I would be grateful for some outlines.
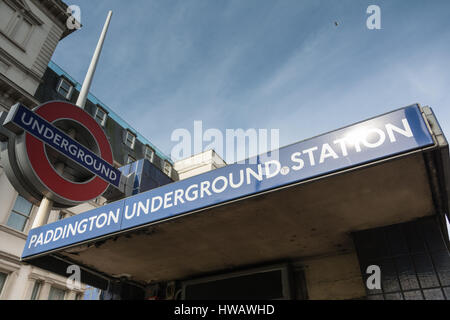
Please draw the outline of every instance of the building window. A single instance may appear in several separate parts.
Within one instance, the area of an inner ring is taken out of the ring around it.
[[[30,38],[33,27],[33,24],[21,13],[17,10],[13,8],[3,1],[0,1],[0,31],[9,39],[14,43],[23,49]]]
[[[126,133],[125,145],[126,144],[128,146],[132,149],[134,148],[136,137],[134,134],[127,130]]]
[[[171,175],[172,168],[171,164],[167,161],[164,161],[164,173],[170,177]]]
[[[62,95],[65,99],[70,100],[72,93],[73,89],[73,85],[67,80],[64,78],[60,78],[60,80],[57,87],[57,92]]]
[[[145,158],[149,160],[151,162],[153,162],[154,158],[154,151],[151,147],[147,146],[146,145],[145,152]]]
[[[0,295],[2,294],[3,288],[7,278],[7,274],[2,272],[0,272]]]
[[[65,295],[65,291],[62,289],[55,287],[52,286],[50,289],[50,291],[49,295],[48,300],[64,300]]]
[[[95,119],[100,125],[104,126],[106,122],[107,117],[107,113],[103,108],[99,107],[97,107],[95,114]]]
[[[85,291],[84,292],[83,300],[98,300],[100,299],[101,291],[100,289],[94,287],[88,286],[87,286]]]
[[[3,1],[0,1],[0,30],[4,32],[4,33],[8,33],[12,26],[16,11]]]
[[[28,201],[19,195],[16,200],[15,204],[7,221],[7,225],[17,230],[22,231],[24,230],[32,209],[32,203]]]
[[[30,34],[32,29],[32,24],[19,16],[19,20],[13,30],[11,35],[13,39],[14,40],[21,45],[24,46],[29,37]]]
[[[33,287],[33,289],[30,300],[38,300],[42,285],[42,282],[40,281],[36,281]]]
[[[127,159],[127,163],[125,164],[129,164],[136,161],[136,159],[130,155],[128,155]]]

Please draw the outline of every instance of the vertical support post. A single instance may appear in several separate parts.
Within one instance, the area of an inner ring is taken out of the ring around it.
[[[85,105],[89,91],[96,68],[100,55],[112,15],[111,9],[108,14],[102,31],[92,58],[90,65],[87,72],[79,95],[77,100],[76,105],[83,109]],[[43,225],[47,223],[49,215],[53,205],[53,201],[44,196],[42,200],[35,218],[33,222],[32,229]],[[64,169],[64,164],[60,163],[56,170],[61,174]],[[72,128],[69,134],[74,137],[76,133]]]
[[[48,197],[43,197],[43,198],[38,209],[38,211],[35,218],[33,222],[32,229],[46,224],[48,220],[48,218],[53,206],[53,201],[47,198]]]
[[[84,80],[80,93],[77,100],[76,105],[80,107],[80,108],[84,108],[91,84],[103,45],[112,14],[111,9],[108,13],[107,18],[105,23],[96,48],[89,67]]]

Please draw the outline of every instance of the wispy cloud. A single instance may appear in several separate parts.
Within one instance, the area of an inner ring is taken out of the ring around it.
[[[447,40],[450,33],[448,17],[450,2],[378,1],[382,11],[382,30],[369,31],[365,26],[366,10],[371,1],[252,1],[198,1],[95,1],[79,1],[84,27],[60,43],[54,57],[55,61],[82,82],[108,9],[115,11],[92,89],[94,93],[145,136],[169,155],[173,144],[169,138],[175,128],[192,128],[194,120],[203,120],[205,127],[224,128],[280,128],[281,146],[324,132],[415,102],[428,104],[435,109],[446,134],[450,136],[449,62],[450,45]]]

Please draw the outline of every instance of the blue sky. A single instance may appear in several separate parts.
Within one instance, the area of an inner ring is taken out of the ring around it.
[[[161,0],[143,1],[103,0],[89,1],[65,1],[80,7],[83,27],[60,42],[53,57],[54,61],[81,83],[84,77],[108,11],[113,10],[111,24],[91,89],[95,95],[168,155],[175,143],[170,140],[172,131],[178,128],[193,130],[193,120],[202,120],[204,129],[273,128],[280,130],[280,146],[286,145],[417,102],[433,108],[447,137],[450,137],[450,0],[421,1],[341,0]],[[366,9],[371,3],[381,7],[381,30],[369,30],[366,26]]]

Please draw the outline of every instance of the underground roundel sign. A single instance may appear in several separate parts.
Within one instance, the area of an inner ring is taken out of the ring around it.
[[[19,192],[38,202],[45,196],[54,201],[54,206],[59,207],[73,206],[93,199],[105,192],[109,185],[120,188],[121,172],[113,167],[113,158],[110,144],[101,126],[87,112],[75,105],[66,102],[52,101],[31,110],[20,104],[15,104],[4,118],[3,125],[3,136],[8,136],[2,144],[1,153],[2,161],[9,179]]]

